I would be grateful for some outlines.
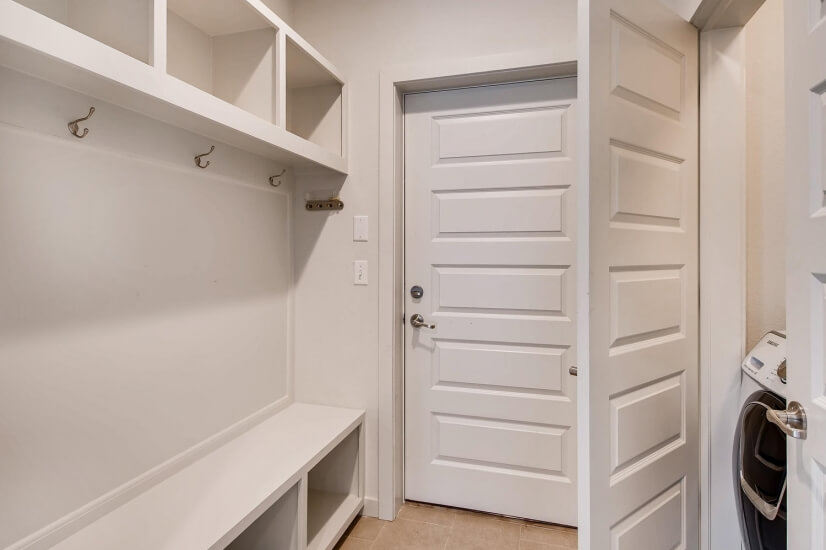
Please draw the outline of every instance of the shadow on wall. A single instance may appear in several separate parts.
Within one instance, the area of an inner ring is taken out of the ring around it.
[[[294,269],[296,281],[300,280],[315,250],[315,246],[328,223],[338,216],[353,216],[352,211],[348,211],[347,202],[343,211],[307,211],[304,204],[308,200],[324,200],[340,196],[347,178],[345,175],[333,174],[310,174],[306,173],[298,175],[296,179],[295,202],[295,227],[300,228],[295,237],[296,243],[294,260],[295,264]]]

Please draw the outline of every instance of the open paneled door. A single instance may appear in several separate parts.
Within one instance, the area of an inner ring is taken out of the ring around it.
[[[580,548],[595,550],[697,549],[699,540],[698,347],[698,31],[656,0],[593,0],[579,3],[580,106],[587,118],[580,127],[581,150],[588,153],[581,165],[582,188],[589,190],[580,210],[580,235],[587,235],[588,245],[581,244],[580,272],[588,276],[579,280],[580,317],[589,317],[580,328],[580,351],[588,350],[580,372],[580,456],[591,457],[580,474]]]
[[[787,307],[789,410],[796,410],[795,402],[805,412],[807,436],[790,428],[802,428],[804,423],[791,417],[787,427],[788,506],[788,549],[826,549],[826,506],[826,376],[826,226],[826,79],[826,4],[820,0],[790,0],[785,2],[786,132],[787,269]]]

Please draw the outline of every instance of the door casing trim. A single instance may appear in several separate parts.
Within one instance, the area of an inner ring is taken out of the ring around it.
[[[403,502],[404,446],[403,328],[402,319],[404,311],[403,290],[404,274],[403,225],[404,221],[403,186],[403,96],[408,93],[497,84],[529,80],[577,76],[576,49],[572,43],[570,48],[539,50],[502,55],[456,59],[434,63],[388,66],[380,72],[379,125],[379,151],[378,282],[379,304],[378,365],[378,517],[385,520],[394,520]]]

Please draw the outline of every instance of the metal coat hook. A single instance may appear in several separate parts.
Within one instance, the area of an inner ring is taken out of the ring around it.
[[[208,161],[204,164],[201,163],[201,158],[205,156],[210,155],[214,150],[216,146],[212,145],[207,153],[200,154],[195,156],[194,159],[196,166],[203,169],[207,168],[210,164],[210,161]]]
[[[79,128],[79,123],[87,120],[93,115],[95,111],[95,107],[91,106],[89,112],[85,117],[79,118],[68,123],[68,127],[71,133],[76,137],[80,139],[84,138],[89,132],[89,128],[84,128],[82,133]]]
[[[270,185],[274,187],[279,187],[282,183],[280,179],[286,172],[287,170],[285,167],[280,173],[276,175],[272,176],[269,177],[269,181]],[[274,180],[278,180],[277,182]]]

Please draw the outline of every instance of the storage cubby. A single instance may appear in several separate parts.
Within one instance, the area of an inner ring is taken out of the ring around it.
[[[295,485],[269,508],[227,546],[225,550],[299,550],[298,524],[299,496],[299,486]]]
[[[307,538],[309,550],[325,550],[337,539],[361,507],[362,502],[360,493],[359,466],[359,428],[352,432],[314,467],[309,471],[308,478],[307,513]]]
[[[14,0],[23,5],[96,40],[120,51],[145,63],[151,63],[153,27],[153,0]]]
[[[288,131],[339,155],[343,154],[343,84],[297,44],[288,38],[286,46],[286,85],[287,89],[286,106],[286,126]]]
[[[274,123],[276,116],[277,58],[277,32],[269,22],[242,0],[169,0],[167,16],[167,73],[261,118]]]

